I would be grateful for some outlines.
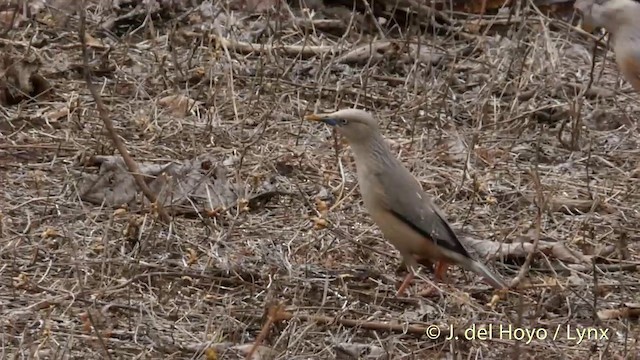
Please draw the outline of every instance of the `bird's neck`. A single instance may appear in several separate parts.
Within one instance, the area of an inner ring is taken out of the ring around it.
[[[365,141],[361,141],[350,145],[357,163],[358,164],[364,164],[361,167],[365,164],[370,164],[367,166],[373,166],[382,165],[383,162],[387,162],[395,158],[391,151],[389,146],[380,133],[372,136]],[[363,174],[369,171],[376,171],[376,169],[370,168],[372,169],[359,168],[358,172]]]

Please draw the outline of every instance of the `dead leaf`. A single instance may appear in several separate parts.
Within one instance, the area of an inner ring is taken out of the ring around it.
[[[250,209],[249,205],[250,201],[249,200],[245,198],[240,198],[242,199],[238,200],[238,207],[240,212],[246,212],[250,211]]]
[[[139,162],[140,172],[150,179],[149,188],[158,198],[159,202],[179,213],[185,213],[190,214],[194,212],[193,204],[199,205],[201,209],[211,209],[226,208],[236,202],[238,188],[228,182],[226,167],[218,164],[207,169],[203,169],[202,163],[216,164],[216,160],[206,154],[182,163],[176,163],[162,164]],[[100,167],[98,175],[81,172],[74,172],[79,178],[78,186],[83,200],[98,205],[103,203],[109,206],[119,207],[125,204],[134,203],[139,190],[132,175],[130,174],[121,157],[115,156],[95,156],[89,159],[86,166],[96,166]],[[242,210],[247,207],[246,203],[239,208]],[[144,204],[148,205],[148,200],[144,199]]]
[[[196,105],[196,101],[186,96],[182,95],[169,95],[158,100],[158,104],[169,109],[173,115],[178,116],[184,116],[188,115],[190,110]]]
[[[318,212],[319,212],[321,217],[325,217],[326,216],[329,209],[327,203],[319,198],[316,198],[315,201],[316,208]]]
[[[313,221],[314,225],[314,230],[319,230],[327,227],[328,223],[327,220],[324,219],[319,217],[312,217],[311,220]]]
[[[488,166],[494,166],[496,163],[504,161],[507,154],[504,150],[497,148],[490,148],[476,147],[474,150],[475,155]]]
[[[188,248],[187,251],[188,252],[187,257],[187,262],[188,266],[190,266],[198,262],[198,255],[196,250],[192,248]]]
[[[18,276],[14,277],[13,278],[13,286],[18,289],[26,288],[29,282],[27,274],[21,272]]]
[[[86,33],[85,36],[85,40],[88,47],[91,47],[100,49],[104,49],[109,48],[106,46],[99,40],[90,35],[91,34]]]
[[[491,299],[488,305],[491,309],[495,309],[496,305],[497,305],[501,298],[502,297],[498,294],[494,294]]]
[[[142,223],[142,218],[137,216],[132,216],[129,220],[126,227],[123,231],[123,234],[127,239],[132,240],[137,240],[139,236]]]
[[[617,309],[607,309],[598,311],[598,316],[600,320],[628,319],[636,318],[640,317],[640,304],[636,303],[624,303],[623,306]]]
[[[123,208],[119,208],[115,210],[113,214],[114,217],[122,216],[126,214],[127,214],[127,209]]]
[[[218,360],[219,358],[216,349],[212,348],[208,348],[204,351],[205,355],[205,359],[208,360]]]
[[[50,110],[43,115],[46,120],[50,122],[55,122],[64,117],[68,116],[69,114],[69,108],[65,106],[60,108]]]
[[[41,235],[42,240],[43,239],[56,238],[61,236],[59,232],[55,229],[51,228],[47,228]]]

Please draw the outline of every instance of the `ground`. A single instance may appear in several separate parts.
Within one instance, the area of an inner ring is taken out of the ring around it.
[[[87,4],[86,29],[91,80],[134,161],[152,163],[184,162],[205,154],[226,170],[238,196],[228,206],[213,209],[195,201],[193,214],[173,213],[168,224],[139,199],[124,207],[86,201],[78,187],[78,173],[98,173],[85,161],[99,155],[119,155],[84,79],[79,13],[67,9],[66,17],[45,8],[9,27],[0,40],[7,76],[11,64],[38,63],[25,71],[42,76],[52,87],[43,95],[0,106],[0,296],[1,352],[5,358],[231,359],[246,356],[262,331],[256,358],[301,359],[456,359],[461,358],[632,359],[638,351],[638,219],[638,96],[620,76],[606,42],[528,7],[513,15],[449,15],[411,10],[376,8],[376,21],[363,10],[318,5],[306,10],[282,4],[277,10],[234,8],[232,2],[217,2],[142,11]],[[496,254],[478,250],[482,261],[516,287],[506,293],[497,293],[474,275],[454,266],[449,269],[448,283],[436,283],[431,272],[423,270],[404,297],[394,294],[404,275],[398,253],[386,242],[363,208],[349,147],[325,125],[302,121],[303,114],[356,106],[374,112],[393,150],[447,215],[456,232],[481,244],[504,244]],[[457,341],[435,333],[434,324],[442,332],[453,326],[459,331]],[[464,329],[475,327],[475,339],[465,339]],[[583,329],[593,329],[588,339],[576,339]],[[261,202],[247,202],[260,194],[270,194]],[[492,325],[489,339],[479,330]]]

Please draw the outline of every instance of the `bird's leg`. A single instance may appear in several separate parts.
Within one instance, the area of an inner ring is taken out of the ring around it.
[[[447,270],[449,265],[446,261],[439,260],[435,262],[434,270],[435,278],[439,281],[445,283],[447,282],[446,275]],[[422,290],[417,293],[418,296],[422,296],[429,297],[438,295],[440,292],[436,286],[430,286],[427,288]]]
[[[418,270],[419,266],[418,262],[415,257],[411,254],[406,253],[402,253],[402,261],[406,267],[408,272],[404,280],[398,289],[396,295],[398,297],[404,294],[405,291],[409,286],[414,278],[416,273]]]
[[[409,272],[408,273],[404,280],[398,289],[396,295],[397,297],[405,294],[404,293],[404,292],[410,284],[413,279],[416,276],[411,268],[412,267],[408,267]]]
[[[446,273],[448,269],[449,264],[444,261],[440,260],[436,262],[435,269],[435,276],[437,280],[443,282],[447,282],[446,275]]]

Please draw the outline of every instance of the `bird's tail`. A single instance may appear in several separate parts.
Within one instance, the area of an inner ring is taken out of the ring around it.
[[[501,277],[497,275],[492,272],[483,264],[476,260],[468,259],[470,260],[463,263],[468,270],[472,271],[483,277],[487,283],[497,289],[504,289],[508,288],[507,284],[503,281]]]

